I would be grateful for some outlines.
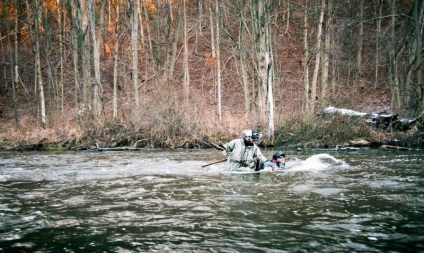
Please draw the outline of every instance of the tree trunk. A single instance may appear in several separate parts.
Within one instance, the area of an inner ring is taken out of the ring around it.
[[[256,31],[256,37],[257,39],[255,47],[257,48],[258,68],[259,79],[258,86],[258,112],[260,116],[261,122],[266,122],[266,104],[267,88],[268,66],[266,60],[266,55],[268,52],[266,33],[267,25],[270,25],[265,22],[266,9],[265,11],[266,3],[263,2],[268,0],[257,0],[257,6],[252,8],[257,8],[256,15],[253,19],[255,23]]]
[[[267,98],[268,116],[268,127],[267,131],[268,137],[270,141],[270,144],[274,145],[274,134],[275,130],[274,119],[274,94],[273,90],[274,84],[274,71],[273,56],[271,44],[272,44],[271,27],[270,9],[271,1],[267,1],[267,5],[265,9],[265,26],[266,46],[265,61],[267,74],[266,79]]]
[[[35,55],[35,66],[37,73],[37,86],[39,98],[39,102],[41,119],[41,125],[44,129],[47,126],[45,102],[43,77],[41,68],[40,41],[40,33],[38,21],[39,20],[40,10],[39,5],[38,5],[35,0],[35,6],[36,10],[35,11],[36,15],[35,20],[35,49],[34,47]]]
[[[183,72],[184,70],[183,75],[184,97],[184,103],[186,107],[184,108],[188,108],[189,104],[189,99],[190,79],[188,61],[188,30],[187,32],[188,27],[187,20],[186,5],[186,1],[183,1]]]
[[[35,0],[33,2],[33,12],[30,11],[30,6],[28,0],[26,1],[27,7],[27,15],[28,23],[30,24],[34,21],[34,30],[30,32],[33,46],[33,50],[35,57],[35,65],[36,85],[36,89],[38,97],[37,102],[37,107],[39,110],[41,119],[40,120],[42,128],[45,128],[47,124],[46,117],[45,99],[44,95],[43,78],[41,69],[40,40],[40,18],[39,20],[40,14],[40,5],[41,3]],[[29,15],[33,14],[33,18]]]
[[[100,42],[102,35],[101,29],[103,29],[104,11],[105,4],[105,0],[100,3],[100,8],[99,19],[100,17],[99,25],[99,29],[96,29],[96,4],[94,0],[90,0],[89,9],[89,20],[90,24],[92,41],[93,45],[93,61],[95,78],[95,82],[93,92],[93,112],[95,117],[100,117],[102,112],[102,89],[100,67]]]
[[[326,8],[325,26],[324,43],[324,47],[322,51],[321,50],[322,62],[321,78],[320,95],[320,100],[321,106],[325,106],[324,105],[325,102],[329,76],[330,47],[331,39],[331,27],[332,19],[331,21],[332,5],[332,0],[325,0],[327,1]]]
[[[140,105],[139,102],[138,78],[138,8],[138,1],[140,0],[134,0],[134,4],[132,9],[133,11],[131,18],[131,44],[132,58],[133,90],[133,99],[136,110],[138,110]]]
[[[16,96],[15,88],[18,87],[19,83],[20,76],[19,75],[19,66],[18,68],[19,59],[18,34],[18,4],[17,0],[14,1],[15,5],[15,23],[14,40],[15,48],[14,75],[14,82],[13,80],[14,85],[12,85],[12,96],[14,115],[16,128],[19,128],[19,115],[17,107]],[[9,44],[9,48],[11,48],[10,43]]]
[[[241,25],[239,38],[238,45],[239,56],[238,58],[241,70],[242,82],[245,104],[245,110],[244,114],[246,119],[249,119],[250,112],[251,108],[250,105],[251,101],[250,97],[249,86],[248,75],[245,63],[246,62],[246,58],[244,50],[241,45],[242,45],[246,38],[245,37],[245,33],[243,30],[243,25]]]
[[[376,23],[377,34],[376,35],[376,45],[375,54],[376,52],[375,59],[375,77],[374,88],[377,88],[378,86],[379,67],[380,63],[379,64],[380,53],[379,55],[380,48],[380,44],[381,24],[382,10],[383,4],[383,0],[377,0],[377,5],[378,11]]]
[[[119,36],[120,35],[116,34],[116,41],[114,47],[114,51],[113,55],[114,59],[113,78],[113,117],[115,120],[118,116],[118,77],[119,65],[118,61],[119,47]],[[117,8],[117,12],[119,9],[120,8]]]
[[[80,81],[79,60],[79,56],[78,52],[79,48],[79,22],[78,24],[79,16],[78,11],[75,2],[69,1],[67,6],[68,6],[69,19],[71,24],[71,29],[72,51],[73,62],[74,84],[75,86],[74,95],[75,111],[79,113],[76,114],[76,121],[80,124],[79,106],[81,101],[80,100]]]
[[[174,39],[172,44],[172,48],[171,57],[170,57],[167,77],[167,81],[169,85],[171,84],[174,76],[175,64],[177,56],[177,52],[178,46],[179,36],[181,24],[181,16],[179,15],[177,15],[176,25],[175,26],[176,30],[174,35]],[[178,5],[178,12],[179,14],[180,7],[182,3],[181,4],[181,0]]]
[[[211,40],[210,38],[211,44],[211,55],[212,59],[216,59],[216,52],[215,41],[216,43],[214,28],[213,8],[213,5],[211,1],[210,4],[209,12],[210,22],[210,26]]]
[[[79,38],[81,59],[82,81],[82,93],[82,103],[81,107],[82,113],[84,117],[84,123],[88,123],[91,119],[92,114],[91,101],[91,66],[90,62],[91,58],[90,49],[89,50],[90,40],[88,34],[89,25],[88,14],[88,9],[87,0],[80,0],[80,6],[81,16],[79,20]]]
[[[310,89],[309,84],[309,56],[308,35],[308,0],[304,0],[304,9],[303,30],[303,48],[304,52],[303,59],[300,60],[300,66],[303,67],[303,91],[302,108],[303,112],[309,112],[309,93]]]
[[[358,17],[359,21],[358,36],[358,45],[356,57],[356,61],[355,78],[361,75],[362,62],[362,58],[363,38],[363,8],[364,0],[358,0],[359,2],[359,10]]]
[[[199,0],[197,1],[198,5],[198,34],[201,35],[204,33],[202,32],[203,26],[203,0]]]
[[[197,14],[198,15],[195,32],[195,51],[197,55],[198,53],[198,51],[199,37],[203,35],[203,30],[202,32],[203,26],[203,0],[196,0]]]
[[[18,9],[17,0],[14,1],[15,7],[15,13],[14,43],[15,51],[13,56],[12,44],[10,36],[11,32],[10,29],[8,12],[6,8],[3,8],[5,17],[6,26],[7,48],[9,52],[9,61],[11,62],[10,67],[11,76],[14,80],[11,80],[12,85],[11,89],[12,93],[12,99],[14,115],[15,123],[15,128],[19,130],[19,116],[17,107],[16,94],[16,88],[18,87],[19,81],[18,60],[19,62],[18,53]],[[0,103],[0,118],[1,116],[2,106]],[[3,5],[6,6],[6,2],[7,1],[3,0]],[[1,44],[1,45],[3,49],[3,45]],[[4,60],[3,58],[3,62],[5,62]],[[7,83],[6,86],[7,89]]]
[[[59,58],[60,56],[59,63],[60,72],[59,79],[58,88],[60,92],[60,110],[63,115],[64,112],[64,97],[63,76],[64,78],[63,59],[64,54],[63,47],[63,31],[64,29],[62,23],[62,18],[63,4],[62,6],[63,1],[59,0],[56,0],[57,16],[58,26],[59,32],[58,36],[59,44]]]
[[[216,7],[215,19],[216,25],[216,62],[217,66],[216,70],[217,78],[217,103],[218,109],[217,107],[218,113],[218,122],[222,124],[222,115],[221,94],[221,79],[220,50],[220,29],[219,16],[220,12],[219,7],[219,1],[217,0],[215,1]]]
[[[315,103],[317,96],[317,86],[320,64],[321,40],[322,34],[322,30],[324,18],[325,6],[325,0],[322,0],[322,2],[319,20],[317,34],[317,40],[315,54],[315,65],[312,80],[311,89],[310,104],[311,112],[314,112],[315,108]]]
[[[290,32],[289,31],[290,25],[290,0],[287,0],[287,7],[286,14],[287,12],[286,21],[286,33]]]
[[[271,144],[274,144],[274,133],[275,129],[274,120],[274,99],[273,86],[274,84],[273,79],[274,81],[273,74],[273,69],[271,61],[272,55],[272,53],[270,58],[270,53],[266,53],[265,55],[266,59],[265,60],[267,68],[267,90],[268,112],[268,136],[270,140]]]
[[[149,23],[149,18],[147,10],[146,1],[141,1],[142,5],[143,5],[145,20],[146,25],[147,39],[149,43],[150,54],[153,55],[153,49],[151,35]]]
[[[144,49],[145,46],[145,38],[143,25],[143,21],[142,17],[143,15],[142,8],[142,4],[138,4],[138,15],[139,13],[138,17],[140,26],[140,38],[141,44]],[[143,0],[142,2],[144,2]]]
[[[118,59],[120,44],[120,21],[119,23],[120,17],[120,3],[117,3],[115,8],[116,21],[115,28],[114,33],[115,31],[115,42],[113,54],[114,61],[113,74],[113,118],[116,119],[118,118],[118,88],[119,64]]]
[[[250,115],[251,109],[251,99],[249,85],[249,80],[247,66],[249,64],[246,64],[247,60],[245,42],[248,36],[245,34],[249,34],[245,20],[245,15],[243,11],[242,4],[240,0],[236,0],[236,8],[238,12],[238,16],[240,17],[240,24],[238,36],[238,39],[236,43],[237,47],[237,62],[239,65],[240,71],[241,83],[243,91],[245,104],[244,108],[244,115],[246,120],[248,120]]]
[[[423,69],[423,62],[422,53],[423,47],[422,43],[423,33],[424,20],[423,16],[423,5],[424,5],[423,1],[415,0],[414,2],[413,13],[415,33],[415,42],[416,44],[415,49],[415,53],[416,59],[415,64],[417,83],[418,103],[418,107],[421,111],[424,110],[424,92]]]
[[[399,88],[398,65],[398,55],[396,51],[396,38],[395,34],[396,18],[396,0],[392,0],[390,8],[391,10],[391,14],[390,37],[390,47],[388,55],[389,57],[388,63],[389,65],[390,87],[391,93],[391,107],[397,110],[400,108],[400,99]]]

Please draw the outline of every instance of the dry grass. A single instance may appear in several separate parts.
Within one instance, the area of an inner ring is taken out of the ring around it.
[[[335,148],[337,145],[342,146],[350,145],[349,142],[354,140],[363,139],[368,141],[377,146],[384,144],[396,145],[409,147],[412,146],[423,146],[423,139],[422,132],[419,128],[420,124],[409,131],[404,132],[378,129],[367,124],[364,119],[360,118],[345,117],[338,115],[316,116],[306,117],[302,118],[294,116],[289,119],[276,130],[276,146],[301,146],[311,148]]]
[[[110,117],[105,117],[104,120],[92,121],[83,125],[78,125],[73,118],[56,117],[55,127],[45,129],[36,124],[35,119],[27,115],[21,118],[20,128],[16,129],[11,121],[1,121],[0,147],[8,149],[13,147],[39,143],[44,143],[45,148],[57,149],[63,146],[68,148],[86,146],[114,147],[123,146],[156,148],[175,147],[209,147],[206,139],[216,143],[225,142],[240,136],[242,130],[248,128],[255,128],[259,130],[266,130],[258,124],[250,122],[242,114],[234,116],[230,113],[223,113],[222,125],[218,125],[216,111],[204,110],[200,103],[190,111],[179,107],[171,109],[156,107],[154,112],[148,108],[144,108],[125,120],[115,120]],[[364,119],[347,117],[336,115],[316,116],[318,115],[307,116],[293,113],[285,117],[284,123],[277,125],[275,133],[275,146],[300,146],[310,148],[332,148],[338,145],[347,145],[351,140],[362,139],[375,143],[405,146],[422,146],[424,137],[422,133],[423,126],[422,121],[409,131],[404,132],[376,129],[366,123]],[[263,144],[268,145],[272,142],[265,136]]]

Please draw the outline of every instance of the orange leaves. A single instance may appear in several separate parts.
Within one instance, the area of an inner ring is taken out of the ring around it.
[[[154,0],[146,0],[146,7],[148,11],[148,12],[152,12],[152,13],[156,12],[156,7],[153,1]]]
[[[207,54],[206,57],[207,58],[206,65],[210,68],[215,68],[216,66],[216,55],[214,58],[211,54]]]

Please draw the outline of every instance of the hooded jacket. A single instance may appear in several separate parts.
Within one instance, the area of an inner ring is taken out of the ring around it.
[[[245,167],[254,168],[254,159],[257,158],[263,162],[267,161],[266,157],[261,153],[260,148],[256,144],[250,145],[246,145],[244,138],[240,138],[242,139],[237,139],[233,140],[228,143],[224,144],[223,146],[227,152],[231,152],[230,157],[229,155],[228,161],[229,169],[237,169],[241,167]]]
[[[280,162],[273,158],[271,161],[266,161],[264,164],[263,168],[272,168],[276,169],[279,168],[281,169],[285,167],[285,162]]]

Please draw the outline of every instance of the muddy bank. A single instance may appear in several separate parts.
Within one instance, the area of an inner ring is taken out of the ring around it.
[[[93,138],[93,136],[80,139],[70,139],[64,138],[60,141],[45,138],[39,141],[23,140],[13,143],[9,141],[0,143],[0,150],[17,151],[44,151],[48,150],[69,151],[131,151],[149,148],[182,148],[186,149],[203,148],[214,148],[206,141],[187,137],[169,137],[166,142],[162,142],[154,137],[149,139],[142,135],[138,131],[134,131],[127,134],[108,139]],[[302,134],[302,138],[296,138],[296,134],[290,135],[290,139],[276,138],[274,142],[266,138],[258,145],[263,148],[270,147],[278,147],[284,149],[296,149],[300,150],[315,149],[331,149],[343,151],[344,150],[348,151],[366,148],[379,149],[377,148],[404,150],[419,149],[424,149],[424,132],[404,133],[387,133],[381,132],[377,135],[381,138],[378,140],[369,136],[365,137],[353,136],[351,140],[347,141],[341,141],[341,137],[333,136],[333,139],[319,138],[314,138],[306,139]],[[229,141],[234,138],[230,136],[217,141],[217,143]]]

